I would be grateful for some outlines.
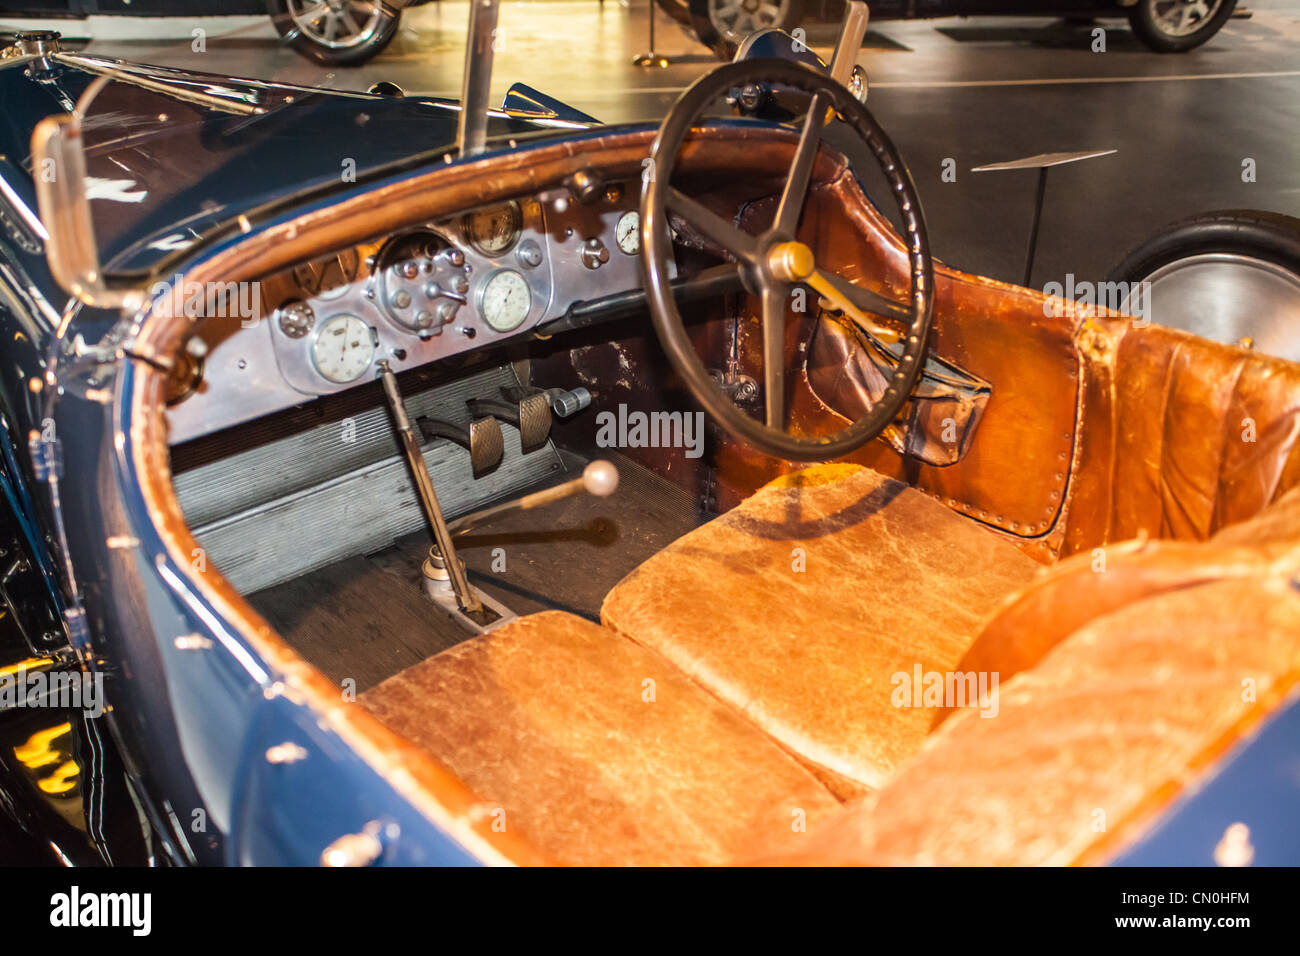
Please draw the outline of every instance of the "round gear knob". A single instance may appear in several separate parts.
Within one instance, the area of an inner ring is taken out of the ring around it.
[[[607,460],[596,460],[589,463],[584,469],[582,477],[585,489],[589,494],[600,497],[610,496],[617,488],[619,481],[619,475],[615,466]]]

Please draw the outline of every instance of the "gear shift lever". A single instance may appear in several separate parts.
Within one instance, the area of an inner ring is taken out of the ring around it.
[[[408,415],[394,374],[386,361],[380,361],[378,366],[384,391],[413,479],[415,487],[435,541],[435,546],[445,565],[459,607],[465,615],[480,616],[484,613],[482,603],[470,584],[463,565],[457,558],[451,534],[446,523],[414,430]]]

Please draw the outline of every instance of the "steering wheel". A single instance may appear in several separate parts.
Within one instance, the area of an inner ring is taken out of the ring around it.
[[[912,392],[923,365],[933,310],[933,265],[921,205],[912,179],[899,153],[868,110],[834,79],[800,63],[777,59],[754,59],[723,65],[694,83],[670,110],[653,141],[640,204],[642,237],[641,268],[655,330],[668,358],[695,398],[728,432],[767,454],[793,461],[822,461],[843,456],[878,436],[894,420]],[[771,227],[755,237],[670,185],[684,141],[701,112],[720,95],[754,83],[807,93],[810,103]],[[832,110],[867,143],[890,187],[905,227],[910,280],[907,302],[897,302],[818,268],[812,250],[796,236],[823,130]],[[796,435],[785,429],[785,309],[796,284],[807,285],[850,317],[865,333],[883,342],[901,343],[901,356],[879,401],[848,427],[829,435]],[[762,351],[766,420],[762,423],[736,406],[704,367],[687,333],[674,296],[690,297],[692,284],[714,288],[729,275],[761,299]],[[669,211],[728,252],[734,261],[702,272],[674,288],[667,266],[673,259]],[[873,314],[902,323],[902,331],[877,323]]]

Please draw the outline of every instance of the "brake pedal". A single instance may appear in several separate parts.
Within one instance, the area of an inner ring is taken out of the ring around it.
[[[467,403],[471,414],[493,416],[516,427],[520,433],[521,447],[525,452],[543,445],[549,436],[552,420],[550,404],[543,393],[538,392],[524,397],[517,402],[500,399],[472,399]]]
[[[473,472],[477,475],[494,467],[500,463],[504,454],[504,439],[498,420],[490,415],[473,420],[467,429],[446,421],[423,416],[416,419],[421,433],[426,439],[445,438],[469,450]]]

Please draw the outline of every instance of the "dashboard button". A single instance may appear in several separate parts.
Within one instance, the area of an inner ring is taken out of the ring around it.
[[[542,263],[543,255],[540,245],[534,239],[525,239],[519,246],[516,254],[521,264],[528,268],[536,268]]]
[[[589,269],[597,269],[603,264],[609,261],[610,255],[608,249],[599,238],[593,238],[584,242],[580,255],[582,263]]]

